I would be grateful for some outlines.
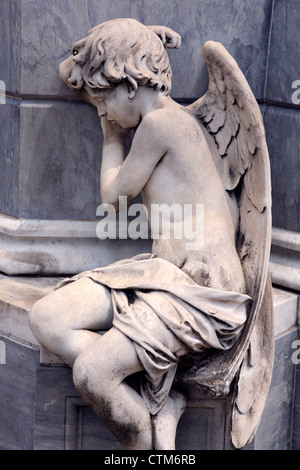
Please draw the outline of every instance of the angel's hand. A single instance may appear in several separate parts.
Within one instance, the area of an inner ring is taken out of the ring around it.
[[[109,122],[105,116],[102,117],[101,118],[101,125],[105,143],[106,142],[121,142],[119,141],[124,142],[126,138],[129,134],[130,133],[130,129],[124,129],[119,125],[110,121]]]
[[[162,41],[164,46],[167,48],[179,48],[181,44],[181,36],[173,30],[170,28],[163,26],[146,26],[149,28],[157,34]]]

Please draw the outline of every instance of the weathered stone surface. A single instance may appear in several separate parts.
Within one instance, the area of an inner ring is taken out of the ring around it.
[[[21,50],[20,46],[21,36],[21,8],[22,0],[2,0],[1,4],[0,27],[1,48],[0,61],[0,79],[5,82],[7,91],[11,93],[15,93],[19,92],[20,88],[21,58]]]
[[[39,352],[38,348],[22,342],[16,341],[12,338],[0,334],[1,341],[5,344],[6,354],[6,364],[0,365],[1,384],[0,401],[0,417],[1,421],[0,432],[0,450],[25,450],[34,448],[35,397],[36,389],[36,366],[38,359]]]
[[[266,91],[266,96],[268,100],[289,104],[294,104],[292,98],[293,92],[295,91],[292,87],[293,82],[300,79],[299,42],[300,18],[300,4],[299,0],[288,0],[284,1],[274,1],[274,16],[273,20],[269,64],[268,77]]]
[[[294,328],[276,337],[275,361],[271,386],[270,391],[262,419],[255,438],[255,450],[290,450],[291,446],[291,441],[293,421],[293,406],[295,375],[296,368],[291,359],[293,351],[292,347],[293,341],[298,338],[298,329]]]
[[[99,419],[95,413],[88,407],[84,403],[77,393],[73,386],[72,379],[72,371],[64,367],[42,367],[37,370],[36,416],[35,439],[34,450],[125,450],[122,446]]]
[[[86,0],[78,0],[72,1],[68,0],[63,2],[56,0],[50,2],[37,0],[22,1],[22,10],[21,17],[22,27],[21,50],[22,64],[20,86],[19,93],[23,95],[36,95],[56,96],[60,94],[65,94],[65,89],[60,82],[58,74],[58,65],[66,52],[67,44],[73,40],[76,30],[86,32],[86,27],[90,27]],[[68,47],[71,48],[72,44]]]
[[[20,125],[20,119],[19,100],[11,99],[6,98],[6,104],[0,104],[1,153],[0,158],[0,173],[1,177],[0,190],[0,212],[14,216],[18,216],[19,200],[19,177],[18,173],[19,161],[19,147],[20,137],[19,133]]]
[[[133,240],[129,238],[125,239],[98,239],[97,234],[97,227],[99,220],[89,221],[21,219],[14,219],[0,214],[0,271],[9,275],[69,275],[107,265],[122,259],[128,259],[140,253],[147,253],[151,252],[152,241],[149,239]]]
[[[295,293],[282,289],[277,288],[273,288],[273,300],[274,304],[275,320],[274,333],[276,337],[281,334],[292,328],[295,328],[298,323],[298,297]]]
[[[288,231],[276,228],[273,228],[272,233],[272,247],[270,261],[270,267],[273,283],[274,284],[299,292],[300,288],[300,235],[298,232]]]
[[[299,337],[299,333],[298,331],[297,346],[298,352],[297,356],[296,375],[295,400],[294,412],[294,416],[293,423],[294,423],[292,437],[292,449],[296,450],[300,450],[300,357],[299,350],[300,346]],[[297,323],[300,324],[300,322]]]
[[[222,0],[216,5],[207,0],[203,1],[188,0],[184,2],[169,0],[153,4],[153,0],[144,0],[140,2],[133,0],[114,1],[106,0],[99,2],[95,0],[70,0],[60,1],[33,0],[22,2],[21,25],[22,23],[20,87],[17,91],[23,95],[43,95],[50,96],[65,95],[72,96],[68,89],[61,84],[58,78],[58,66],[62,59],[68,55],[75,40],[79,37],[84,37],[90,28],[104,21],[120,17],[132,17],[148,25],[163,24],[176,30],[183,36],[183,44],[181,50],[170,53],[174,74],[173,96],[180,98],[200,97],[206,90],[206,72],[200,49],[204,42],[209,39],[222,42],[237,59],[257,97],[261,99],[263,92],[263,85],[266,63],[267,39],[270,21],[271,5],[270,0],[260,0],[254,3],[250,0],[242,2],[234,1],[229,4],[227,0]],[[185,70],[189,70],[189,79],[186,80]],[[20,14],[16,8],[11,15]],[[16,44],[14,54],[20,53]]]
[[[268,106],[264,118],[266,130],[266,136],[269,149],[272,179],[273,226],[300,232],[300,215],[299,211],[300,201],[300,188],[299,184],[300,164],[299,156],[300,140],[299,127],[300,129],[300,115],[299,111],[280,107]]]
[[[23,101],[20,110],[21,127],[20,132],[19,196],[19,217],[27,218],[58,219],[95,219],[97,207],[100,203],[99,179],[101,156],[102,139],[100,123],[96,121],[97,113],[91,106],[79,103],[47,102],[31,102]]]
[[[56,278],[10,278],[0,275],[0,331],[5,332],[6,335],[14,337],[33,345],[39,346],[30,329],[28,323],[28,313],[33,303],[37,301],[52,291],[59,278]]]

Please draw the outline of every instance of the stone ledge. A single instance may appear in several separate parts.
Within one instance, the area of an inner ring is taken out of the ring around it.
[[[41,347],[33,335],[28,322],[28,313],[32,305],[41,298],[50,293],[61,278],[45,278],[23,277],[11,278],[0,274],[0,330],[4,335],[15,338],[21,341],[40,348],[40,362],[45,364],[58,363],[62,362],[58,358]]]
[[[0,213],[0,271],[10,276],[27,275],[59,275],[70,275],[92,269],[99,266],[105,266],[121,259],[130,258],[142,252],[151,252],[151,240],[108,240],[99,240],[96,235],[97,220],[84,221],[74,220],[54,220],[16,219]]]
[[[32,305],[38,300],[53,291],[55,285],[64,277],[9,277],[4,275],[0,275],[0,332],[19,339],[35,346],[39,346],[31,331],[28,322],[28,313]],[[299,323],[298,312],[299,297],[297,294],[277,288],[273,288],[274,313],[275,323],[275,337],[281,335],[292,328],[296,328]],[[40,349],[40,364],[57,364],[62,362],[57,357],[51,354],[42,347]]]
[[[274,330],[275,337],[279,336],[289,330],[298,326],[299,324],[299,297],[297,294],[277,288],[273,287],[274,318],[275,322]]]
[[[96,235],[96,228],[99,220],[58,220],[18,219],[0,213],[0,240],[1,244],[0,257],[0,271],[10,276],[27,275],[69,275],[109,264],[121,259],[129,258],[143,252],[151,252],[152,239],[144,240],[99,240]],[[273,284],[300,292],[300,234],[282,229],[272,228],[272,247],[270,261],[270,268]]]
[[[272,247],[270,261],[270,268],[273,284],[289,289],[300,292],[300,235],[299,233],[276,228],[273,228],[272,233]]]

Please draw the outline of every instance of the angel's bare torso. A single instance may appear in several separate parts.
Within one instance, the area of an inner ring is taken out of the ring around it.
[[[180,240],[173,238],[153,240],[153,254],[170,261],[188,274],[199,284],[221,290],[244,292],[244,278],[239,258],[235,246],[235,228],[229,209],[225,191],[214,164],[212,156],[199,122],[194,114],[168,97],[163,97],[152,89],[144,86],[139,87],[132,103],[128,105],[128,93],[126,88],[120,84],[102,100],[94,97],[94,91],[86,84],[84,90],[98,109],[98,113],[102,118],[102,129],[109,148],[103,147],[101,177],[101,189],[102,201],[117,205],[119,196],[127,196],[132,199],[140,193],[147,208],[151,226],[151,209],[154,204],[167,205],[171,208],[173,204],[181,205],[183,213],[185,204],[192,205],[195,210],[197,204],[204,205],[204,244],[200,249],[186,250],[186,244],[192,242],[184,237]],[[113,121],[128,129],[138,125],[129,154],[124,162],[118,132],[114,133],[113,127],[109,121]],[[63,64],[64,76],[67,83],[73,66],[73,61],[70,57]],[[197,227],[197,222],[194,218],[192,226]]]
[[[202,131],[195,117],[182,107],[174,105],[153,112],[151,118],[157,120],[157,126],[164,126],[164,141],[168,146],[168,150],[157,164],[143,191],[143,201],[147,208],[150,215],[152,204],[166,204],[170,206],[175,203],[182,206],[191,204],[194,209],[198,203],[204,205],[204,242],[200,249],[186,250],[189,240],[184,237],[184,230],[181,241],[174,238],[153,240],[153,254],[169,261],[178,266],[195,280],[198,284],[222,290],[233,290],[244,291],[243,273],[235,246],[235,231],[230,214],[224,190]],[[193,223],[196,228],[196,213],[193,209]]]
[[[175,237],[176,214],[171,224],[170,237],[154,237],[152,254],[169,261],[179,267],[201,285],[221,290],[244,292],[244,280],[242,270],[235,246],[235,230],[230,213],[224,188],[218,174],[210,151],[199,123],[193,114],[175,102],[170,97],[164,98],[143,116],[135,134],[129,154],[117,170],[112,171],[114,154],[111,149],[106,153],[104,145],[102,175],[102,195],[104,200],[115,204],[121,194],[133,199],[140,191],[148,211],[151,230],[157,233],[161,230],[151,226],[153,208],[162,205],[171,208],[175,204],[180,206],[184,215],[184,205],[192,206],[192,226],[197,229],[197,205],[204,206],[204,243],[194,249],[187,249],[187,244],[192,241],[185,236],[184,229],[180,240]],[[146,103],[154,97],[154,92],[141,87],[136,98],[136,110],[140,99],[143,108],[147,109]],[[122,103],[122,91],[120,87],[115,96],[110,96],[104,104],[105,112],[102,116],[110,116],[108,121],[112,120],[112,112],[108,110],[110,105],[117,97],[118,103]],[[125,118],[125,126],[134,118],[134,112],[130,118]],[[127,103],[124,107],[124,115],[127,116],[131,108],[126,109]],[[115,143],[112,135],[109,145]]]

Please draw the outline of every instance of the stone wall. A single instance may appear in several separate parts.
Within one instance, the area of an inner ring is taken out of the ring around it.
[[[133,17],[147,24],[162,24],[172,27],[182,35],[182,48],[170,53],[174,77],[172,97],[188,102],[201,96],[207,90],[207,74],[200,47],[208,38],[222,42],[238,62],[263,110],[271,159],[273,179],[274,226],[300,231],[300,218],[298,208],[300,201],[300,191],[297,179],[299,172],[299,109],[292,85],[300,77],[297,36],[300,26],[300,1],[245,0],[241,1],[219,0],[215,3],[208,0],[166,0],[162,1],[144,0],[50,0],[2,0],[1,5],[1,38],[0,79],[5,82],[7,91],[6,106],[0,106],[0,119],[2,142],[0,165],[0,212],[18,218],[93,220],[100,200],[98,184],[101,154],[101,131],[95,110],[85,104],[76,101],[76,97],[61,81],[58,75],[58,64],[68,55],[75,40],[84,36],[90,28],[101,22],[117,17]]]
[[[265,123],[271,162],[273,189],[273,226],[300,232],[300,187],[299,183],[300,167],[300,160],[299,156],[300,144],[300,65],[299,57],[300,2],[292,0],[275,0],[271,26],[270,43],[268,56],[267,79],[265,85],[265,94],[264,99],[266,103]]]

